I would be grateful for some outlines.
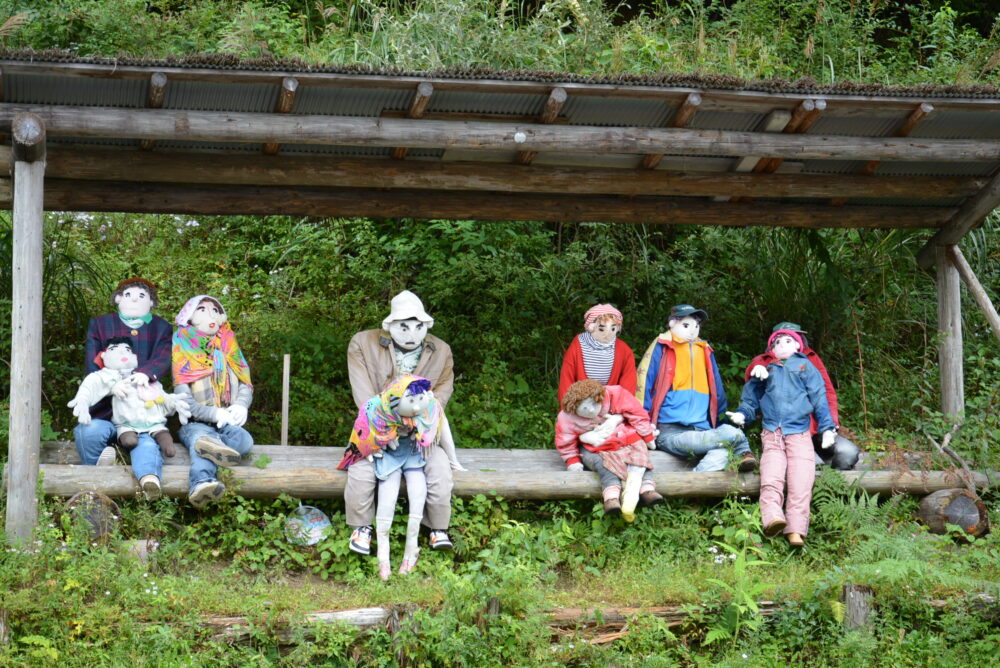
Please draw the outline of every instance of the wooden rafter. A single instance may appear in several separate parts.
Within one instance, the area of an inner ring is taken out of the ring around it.
[[[798,124],[805,113],[813,108],[814,104],[812,100],[804,100],[792,113],[782,110],[774,110],[769,113],[757,129],[758,131],[770,133],[779,132],[791,124]],[[733,168],[734,173],[759,173],[755,167],[767,160],[758,156],[744,156],[737,161]],[[731,195],[728,199],[735,202],[740,201],[749,201],[749,197],[744,195]]]
[[[1000,205],[1000,172],[997,172],[989,182],[975,195],[966,200],[951,219],[925,244],[917,254],[917,261],[921,267],[928,268],[934,264],[936,257],[936,247],[956,244],[974,227],[979,224],[996,208]]]
[[[294,104],[296,93],[299,83],[295,78],[289,77],[285,77],[282,81],[278,99],[275,106],[275,113],[282,114],[287,114],[291,112]],[[263,153],[269,155],[276,155],[280,149],[280,143],[276,142],[264,143],[263,149]]]
[[[168,79],[166,75],[161,72],[154,72],[150,77],[149,86],[147,94],[146,107],[152,109],[159,109],[163,107]],[[155,144],[155,140],[151,139],[141,139],[138,146],[143,150],[151,150]]]
[[[568,97],[565,89],[560,87],[555,87],[551,92],[544,105],[543,109],[538,118],[538,122],[542,124],[550,124],[556,121],[559,114],[566,102]],[[516,156],[515,161],[520,164],[525,165],[529,165],[537,155],[537,151],[519,151]]]
[[[417,87],[406,116],[411,119],[418,119],[424,116],[427,106],[434,91],[433,85],[427,82],[422,82]],[[392,149],[391,157],[398,160],[403,160],[406,156],[409,149],[406,147],[396,147]]]
[[[694,116],[702,102],[702,98],[699,93],[693,92],[688,94],[674,115],[671,120],[670,127],[679,128],[686,127]],[[650,170],[654,169],[661,163],[664,153],[655,153],[644,155],[641,164],[641,168]]]

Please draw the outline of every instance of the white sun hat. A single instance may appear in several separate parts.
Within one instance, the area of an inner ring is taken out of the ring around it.
[[[434,321],[426,312],[421,301],[417,295],[408,290],[404,290],[391,299],[391,313],[382,321],[382,329],[388,331],[391,322],[416,319],[426,324],[428,329],[433,327]]]

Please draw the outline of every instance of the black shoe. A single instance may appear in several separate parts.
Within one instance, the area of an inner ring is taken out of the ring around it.
[[[758,462],[756,458],[753,454],[748,452],[749,453],[744,454],[738,464],[737,469],[740,472],[744,473],[753,471],[757,468]]]

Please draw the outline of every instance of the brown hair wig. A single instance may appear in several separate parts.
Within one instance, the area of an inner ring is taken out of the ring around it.
[[[593,399],[595,402],[602,403],[605,396],[605,391],[604,387],[600,382],[590,379],[574,382],[567,390],[562,400],[561,406],[562,410],[573,415],[581,403],[588,398]]]

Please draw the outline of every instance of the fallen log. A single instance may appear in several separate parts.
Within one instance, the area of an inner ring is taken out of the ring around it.
[[[986,534],[990,528],[989,516],[985,503],[973,492],[963,488],[956,488],[937,491],[924,497],[921,501],[918,513],[920,520],[935,534],[948,534],[948,525],[958,526],[969,535],[978,537]]]

